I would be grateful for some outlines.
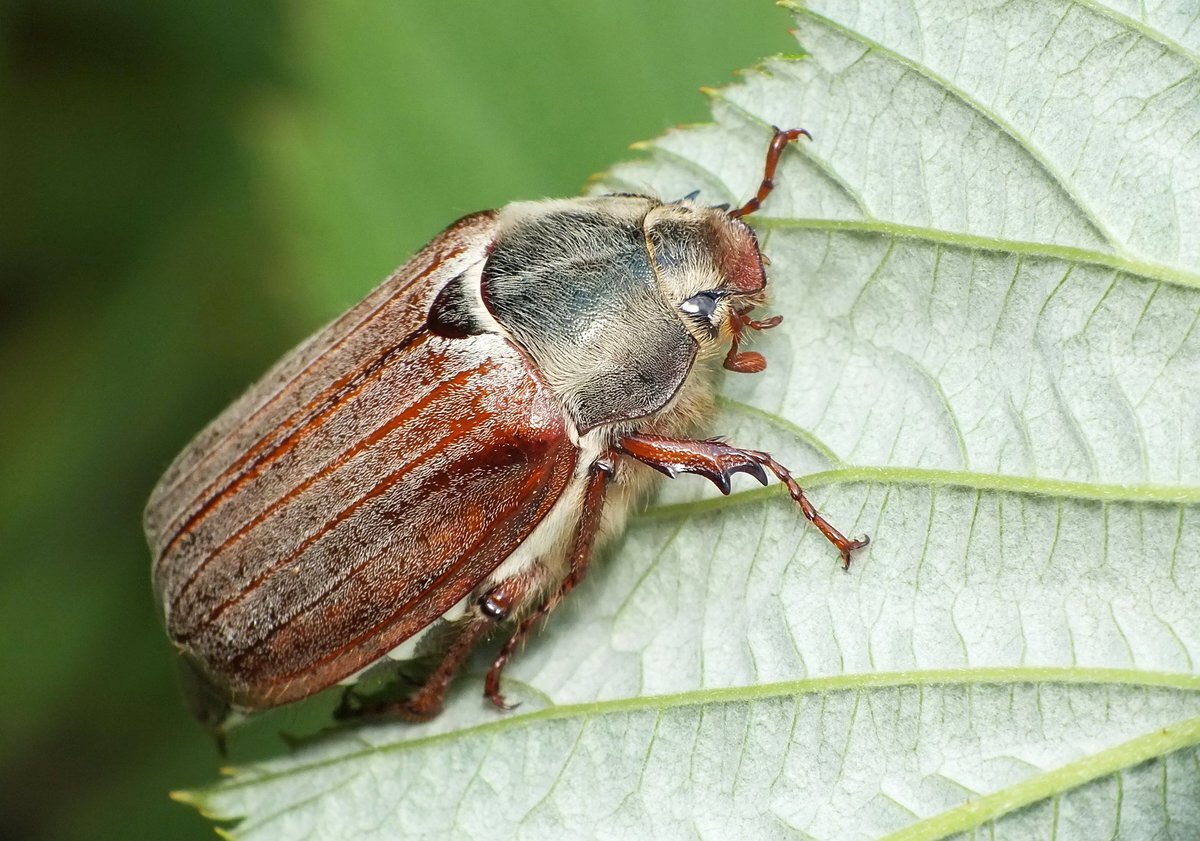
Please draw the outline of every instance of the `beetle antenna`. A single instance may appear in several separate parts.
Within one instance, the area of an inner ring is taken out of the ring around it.
[[[738,218],[755,213],[774,188],[773,178],[780,158],[784,149],[788,144],[797,140],[802,136],[812,140],[811,135],[804,129],[783,130],[773,126],[774,134],[767,153],[764,170],[764,176],[755,195],[741,207],[728,213],[731,218]]]

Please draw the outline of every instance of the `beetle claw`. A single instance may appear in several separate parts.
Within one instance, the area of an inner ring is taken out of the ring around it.
[[[856,550],[866,546],[871,542],[869,536],[864,535],[863,537],[852,539],[846,542],[845,547],[840,547],[840,551],[843,561],[843,569],[848,572],[851,564],[851,553]]]
[[[731,475],[727,468],[716,471],[701,467],[689,472],[694,472],[709,480],[720,490],[723,495],[728,495],[731,491]]]
[[[766,472],[761,465],[755,462],[744,465],[740,468],[742,472],[749,474],[759,481],[761,485],[766,486],[769,480]]]

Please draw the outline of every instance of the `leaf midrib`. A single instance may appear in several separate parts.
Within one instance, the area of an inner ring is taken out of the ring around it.
[[[683,707],[758,701],[809,694],[862,691],[872,689],[944,685],[1068,684],[1075,685],[1120,686],[1174,690],[1200,695],[1200,674],[1078,667],[987,667],[981,668],[918,670],[837,675],[765,684],[689,690],[671,694],[641,696],[553,706],[526,713],[510,714],[503,718],[442,733],[370,746],[335,756],[291,766],[281,771],[249,772],[245,778],[227,781],[191,792],[178,792],[173,796],[186,802],[201,802],[207,794],[245,788],[385,753],[411,750],[477,735],[500,733],[544,722],[588,718],[634,712],[667,710]]]
[[[1044,801],[1093,781],[1115,774],[1119,771],[1200,743],[1200,716],[1181,720],[1160,728],[1156,728],[1115,746],[1089,754],[1045,772],[1033,775],[989,794],[973,799],[883,837],[882,841],[934,841],[968,831],[1023,807]]]
[[[1093,210],[1071,191],[1064,178],[1029,140],[1023,137],[999,115],[931,69],[792,0],[780,0],[782,5],[867,47],[907,67],[954,96],[1013,140],[1039,166],[1085,218],[1100,239],[1112,249],[1112,253],[1082,247],[970,234],[923,226],[907,225],[882,220],[868,209],[863,200],[826,162],[805,146],[800,151],[824,173],[835,181],[866,218],[862,220],[800,219],[757,215],[746,219],[753,227],[766,229],[786,227],[818,230],[874,233],[972,249],[1044,257],[1114,269],[1148,281],[1169,283],[1188,288],[1200,288],[1200,273],[1132,256],[1124,246],[1095,216]],[[1074,0],[1076,4],[1131,27],[1170,51],[1195,63],[1200,71],[1200,58],[1179,44],[1116,12],[1089,2]],[[735,202],[736,197],[716,174],[696,161],[650,143],[635,146],[672,158],[724,187]],[[707,93],[751,121],[767,127],[768,122],[725,97],[721,90],[705,89]],[[780,60],[796,62],[803,59],[776,57]],[[610,176],[609,181],[621,181]]]
[[[1122,13],[1116,9],[1099,3],[1094,0],[1073,0],[1075,5],[1091,10],[1096,14],[1109,19],[1120,25],[1133,30],[1152,41],[1161,45],[1167,50],[1200,66],[1200,55],[1177,41],[1167,36],[1164,32],[1157,30],[1138,20]]]
[[[802,229],[832,232],[866,233],[927,242],[939,245],[1061,260],[1070,263],[1091,265],[1119,271],[1132,277],[1149,281],[1168,283],[1190,289],[1200,289],[1200,273],[1188,271],[1167,265],[1105,253],[1081,247],[1021,240],[1014,240],[876,220],[837,220],[817,218],[792,218],[761,216],[748,220],[754,228],[773,229]]]
[[[1184,505],[1200,504],[1200,486],[1184,485],[1096,483],[1046,478],[910,467],[877,467],[853,466],[797,476],[798,484],[807,489],[836,485],[863,483],[882,485],[919,485],[1081,500],[1109,504],[1114,503]],[[651,507],[637,515],[637,519],[666,519],[688,516],[717,509],[760,502],[765,498],[783,494],[786,490],[778,484],[734,493],[724,496]]]
[[[1002,133],[1019,146],[1080,213],[1101,241],[1119,255],[1128,259],[1129,252],[1126,247],[1104,223],[1093,208],[1083,201],[1069,181],[1029,138],[1025,137],[1001,115],[981,102],[967,91],[927,66],[833,20],[811,10],[794,0],[783,0],[783,4],[793,12],[861,44],[869,50],[901,65],[948,93],[984,119],[990,122]]]
[[[987,236],[924,226],[904,224],[872,218],[863,220],[816,218],[776,217],[765,213],[746,219],[752,228],[763,230],[794,229],[844,233],[872,234],[965,249],[1053,259],[1075,264],[1089,265],[1118,271],[1132,278],[1158,283],[1166,283],[1188,289],[1200,289],[1200,272],[1193,272],[1173,266],[1077,246]],[[633,192],[644,188],[610,174],[606,180],[611,185],[623,185]],[[667,157],[674,157],[666,150],[657,147],[653,153]],[[710,180],[719,181],[713,172],[702,170]],[[697,170],[703,169],[692,162]]]

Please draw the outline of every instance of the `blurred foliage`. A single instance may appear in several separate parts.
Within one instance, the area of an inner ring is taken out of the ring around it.
[[[734,5],[720,0],[674,4],[608,0],[604,4],[355,2],[340,4],[264,2],[248,4],[7,0],[0,8],[0,604],[5,653],[0,696],[0,794],[7,838],[210,838],[211,830],[200,816],[167,800],[168,789],[210,780],[220,758],[179,702],[171,657],[150,597],[140,514],[149,488],[185,441],[285,349],[357,299],[436,231],[462,213],[520,198],[577,194],[586,177],[626,155],[626,144],[708,114],[697,85],[729,82],[729,70],[793,47],[784,14],[766,2]]]

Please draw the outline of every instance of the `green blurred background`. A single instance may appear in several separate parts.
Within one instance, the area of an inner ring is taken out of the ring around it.
[[[0,838],[212,838],[212,827],[191,809],[169,801],[168,790],[214,780],[221,759],[179,702],[172,659],[151,602],[140,509],[158,475],[192,435],[287,348],[350,305],[443,226],[466,212],[518,199],[577,194],[588,176],[629,155],[627,144],[708,116],[698,85],[720,85],[767,53],[795,50],[785,13],[768,2],[605,0],[599,3],[487,2],[192,3],[4,0],[0,7],[0,642]]]

